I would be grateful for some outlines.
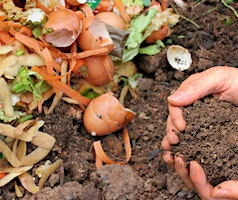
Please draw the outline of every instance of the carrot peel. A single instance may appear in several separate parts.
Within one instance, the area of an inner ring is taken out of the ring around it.
[[[48,71],[43,68],[36,67],[32,67],[32,71],[34,71],[41,75],[44,80],[48,82],[52,86],[54,90],[60,90],[68,96],[77,101],[80,106],[80,107],[83,111],[85,108],[84,106],[87,106],[89,103],[90,101],[91,100],[83,96],[78,92],[73,89],[68,85],[61,82],[58,77],[51,76],[46,72]]]
[[[0,175],[0,179],[1,179],[7,175],[7,173],[1,172]]]
[[[121,0],[114,0],[115,7],[117,8],[120,14],[127,24],[128,23],[129,23],[131,19],[131,18],[128,13],[127,13],[125,8]]]
[[[124,144],[126,155],[126,160],[121,162],[113,161],[107,156],[102,147],[101,141],[100,140],[93,143],[94,148],[96,156],[96,168],[98,169],[102,167],[103,165],[103,163],[110,164],[119,164],[124,165],[130,160],[131,156],[131,147],[129,135],[128,131],[126,127],[123,127],[122,137],[123,137]]]

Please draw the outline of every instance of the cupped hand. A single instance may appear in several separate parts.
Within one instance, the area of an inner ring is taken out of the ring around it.
[[[168,97],[169,109],[169,115],[167,121],[166,133],[167,133],[162,142],[162,148],[166,150],[170,150],[170,145],[178,143],[179,139],[178,138],[177,133],[184,130],[186,126],[186,122],[183,118],[182,111],[180,108],[182,106],[186,106],[191,104],[197,100],[211,94],[215,96],[219,99],[225,101],[238,105],[238,69],[236,68],[225,66],[216,66],[202,72],[194,74],[187,78],[173,94]]]
[[[225,200],[238,199],[238,181],[227,181],[220,184],[214,188],[213,186],[207,183],[205,174],[201,166],[195,161],[191,161],[189,170],[187,169],[181,155],[173,156],[171,152],[171,145],[179,143],[178,133],[184,130],[186,126],[186,122],[183,118],[182,111],[180,107],[189,105],[199,99],[211,94],[215,96],[219,99],[225,101],[238,105],[238,69],[226,66],[217,66],[191,76],[183,82],[179,88],[175,92],[175,93],[168,97],[169,109],[169,115],[167,120],[166,135],[163,139],[161,145],[164,150],[166,150],[164,154],[164,160],[168,163],[170,167],[175,168],[181,178],[187,186],[189,188],[197,191],[200,197],[204,200]]]

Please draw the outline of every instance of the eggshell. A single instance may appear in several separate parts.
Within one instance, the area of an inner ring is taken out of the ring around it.
[[[96,86],[101,86],[106,84],[112,81],[114,73],[114,64],[112,60],[109,55],[105,55],[101,56],[93,56],[86,58],[85,59],[86,64],[87,68],[87,77],[84,78],[90,83]]]
[[[168,48],[167,53],[167,59],[169,63],[173,68],[177,70],[182,71],[186,70],[191,66],[192,62],[191,54],[189,53],[188,49],[185,48],[179,45],[172,45]]]
[[[91,17],[84,18],[82,22],[82,31],[77,40],[77,42],[81,50],[89,50],[96,49],[104,47],[108,48],[108,52],[105,54],[107,54],[114,49],[114,45],[113,42],[105,25],[99,18],[95,18],[95,16],[89,16]]]
[[[135,114],[134,112],[130,110],[125,108],[122,104],[120,104],[117,98],[113,96],[113,93],[109,92],[107,93],[102,95],[92,100],[87,107],[85,111],[83,120],[85,129],[90,133],[95,136],[101,136],[109,134],[118,130],[130,123],[133,118],[134,118]]]
[[[98,14],[95,17],[100,19],[101,21],[114,27],[120,29],[124,30],[126,29],[126,25],[122,17],[117,14],[114,12],[102,12]]]
[[[67,47],[71,45],[77,38],[81,31],[82,26],[82,22],[81,21],[78,17],[76,13],[69,9],[63,8],[60,7],[53,12],[48,16],[48,20],[42,30],[42,34],[47,42],[51,43],[53,46],[60,47]],[[47,32],[47,29],[52,30],[52,32],[48,33],[44,33]]]

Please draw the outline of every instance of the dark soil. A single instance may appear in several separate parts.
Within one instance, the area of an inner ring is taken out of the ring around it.
[[[52,161],[63,158],[63,167],[51,176],[40,193],[33,195],[25,191],[23,199],[30,200],[54,199],[61,200],[88,200],[135,199],[172,200],[199,199],[197,195],[188,191],[176,173],[167,166],[162,157],[161,141],[165,134],[166,120],[168,115],[167,98],[189,75],[196,73],[217,65],[228,65],[232,67],[238,67],[238,43],[237,26],[238,20],[232,11],[217,0],[203,1],[188,1],[188,7],[183,10],[175,6],[180,13],[198,24],[199,28],[185,19],[181,18],[179,23],[174,28],[171,36],[172,44],[178,44],[188,49],[192,55],[193,63],[190,69],[183,72],[177,71],[170,67],[166,59],[166,50],[158,55],[152,56],[140,56],[134,61],[143,74],[137,93],[138,98],[134,99],[128,95],[126,99],[125,106],[133,110],[136,114],[135,119],[127,126],[130,135],[132,148],[132,156],[127,165],[104,165],[101,169],[96,170],[92,145],[95,140],[101,140],[105,149],[110,157],[115,160],[124,160],[123,144],[120,131],[104,137],[93,137],[85,131],[82,121],[83,114],[78,107],[61,102],[51,115],[39,115],[45,122],[43,131],[52,134],[56,139],[56,143],[51,153],[42,162],[38,163],[36,167],[48,159]],[[224,145],[222,135],[226,135],[228,127],[222,128],[225,124],[230,124],[230,128],[235,131],[232,119],[232,112],[237,113],[230,105],[217,102],[217,106],[212,106],[212,102],[205,100],[206,104],[201,101],[196,104],[213,108],[209,112],[209,116],[216,116],[210,121],[206,118],[206,128],[203,122],[198,122],[190,129],[189,133],[197,133],[197,145],[202,148],[200,153],[205,155],[204,150],[212,152],[202,162],[213,161],[215,169],[224,171],[222,177],[210,177],[211,181],[219,182],[231,178],[237,178],[237,174],[226,174],[226,169],[233,167],[235,161],[234,148],[228,149],[228,145]],[[0,189],[0,199],[9,200],[15,198],[14,186],[12,182]],[[204,110],[194,104],[192,112],[185,116],[191,119],[194,112],[200,118]],[[208,145],[203,140],[199,146],[200,137],[205,137],[204,133],[199,130],[204,129],[209,130]],[[226,144],[231,143],[235,148],[235,135],[229,135],[230,139],[226,139]],[[187,157],[199,160],[195,151],[193,156],[190,152]],[[238,3],[230,3],[234,8],[238,11]],[[187,145],[196,148],[190,139]],[[212,149],[214,140],[219,144]],[[220,161],[223,157],[228,159],[225,161]],[[185,148],[180,151],[186,153]],[[225,108],[226,112],[222,112]]]
[[[237,156],[238,148],[238,141],[237,130],[238,132],[237,115],[238,107],[235,106],[229,103],[217,100],[213,97],[207,97],[195,102],[194,104],[183,109],[184,113],[184,119],[186,119],[187,125],[185,131],[179,134],[180,141],[178,145],[174,145],[172,149],[173,153],[181,153],[185,156],[185,160],[188,162],[192,160],[197,160],[203,167],[206,173],[208,181],[212,184],[216,185],[226,180],[234,180],[238,179],[237,164],[238,154]]]

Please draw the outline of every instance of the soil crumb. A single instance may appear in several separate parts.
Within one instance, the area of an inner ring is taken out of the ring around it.
[[[230,103],[218,100],[210,96],[199,100],[187,107],[183,107],[184,119],[186,120],[187,124],[185,131],[180,134],[180,144],[172,146],[172,150],[175,154],[181,152],[184,156],[187,163],[192,160],[198,161],[204,169],[208,180],[212,185],[216,185],[224,181],[233,179],[238,179],[238,173],[237,169],[238,165],[238,118],[237,120],[238,107]]]

